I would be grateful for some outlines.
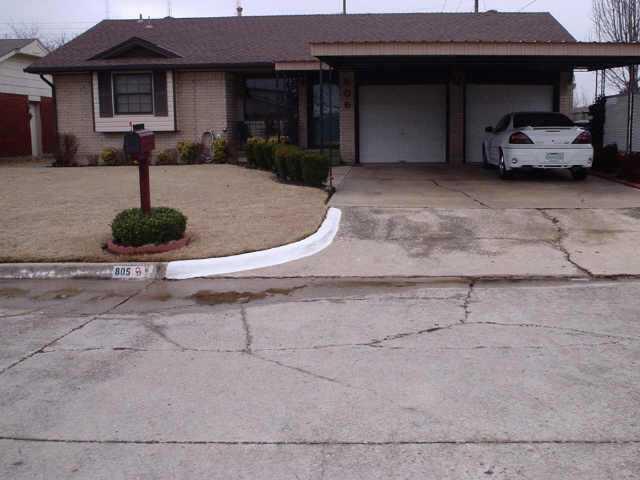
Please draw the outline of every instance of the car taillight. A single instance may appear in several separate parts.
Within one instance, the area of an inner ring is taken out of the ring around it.
[[[512,144],[533,144],[532,140],[525,134],[522,132],[515,132],[510,136],[509,143]]]
[[[589,131],[583,131],[583,132],[579,134],[573,142],[573,144],[591,144],[592,142],[592,137]]]

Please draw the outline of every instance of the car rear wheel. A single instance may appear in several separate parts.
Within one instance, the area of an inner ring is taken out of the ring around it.
[[[499,168],[499,175],[501,179],[506,180],[511,179],[512,177],[512,172],[507,169],[503,153],[501,151],[500,155]]]
[[[582,167],[574,167],[570,170],[572,176],[574,180],[580,181],[584,180],[588,177],[588,173],[589,173],[587,169]]]

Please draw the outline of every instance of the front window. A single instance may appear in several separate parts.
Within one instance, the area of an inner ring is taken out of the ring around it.
[[[334,146],[339,144],[340,116],[340,93],[337,83],[323,83],[323,87],[321,90],[319,82],[313,85],[310,114],[310,144],[315,147],[322,146]],[[321,110],[323,113],[323,120],[321,123]]]
[[[267,137],[285,135],[293,143],[297,143],[297,113],[298,101],[297,78],[280,78],[270,77],[256,78],[250,77],[245,79],[244,120],[246,131],[242,136]]]
[[[114,96],[115,110],[116,114],[153,114],[153,89],[152,74],[140,73],[138,74],[120,74],[114,75]]]
[[[564,115],[560,113],[542,112],[534,112],[530,113],[518,113],[514,115],[514,128],[537,127],[570,127],[574,126],[574,122]]]

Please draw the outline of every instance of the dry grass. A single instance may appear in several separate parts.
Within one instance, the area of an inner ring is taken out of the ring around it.
[[[2,165],[0,169],[0,204],[2,208],[2,224],[0,232],[0,262],[96,261],[107,262],[128,260],[149,261],[186,259],[223,256],[274,247],[304,238],[316,230],[324,218],[326,193],[318,189],[280,184],[272,179],[269,173],[227,165],[155,166],[151,168],[152,205],[178,208],[188,216],[188,231],[194,240],[187,248],[165,254],[118,257],[103,251],[102,247],[110,235],[110,223],[118,211],[126,208],[139,206],[137,168],[131,167],[50,168],[39,165]]]

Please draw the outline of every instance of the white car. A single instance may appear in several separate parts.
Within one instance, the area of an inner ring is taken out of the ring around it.
[[[587,177],[593,162],[593,149],[590,131],[575,125],[568,117],[560,113],[548,112],[516,112],[505,115],[496,126],[486,128],[487,136],[483,143],[483,163],[485,167],[498,166],[501,178],[510,178],[512,173],[517,170],[538,169],[569,169],[574,179],[582,180]]]

